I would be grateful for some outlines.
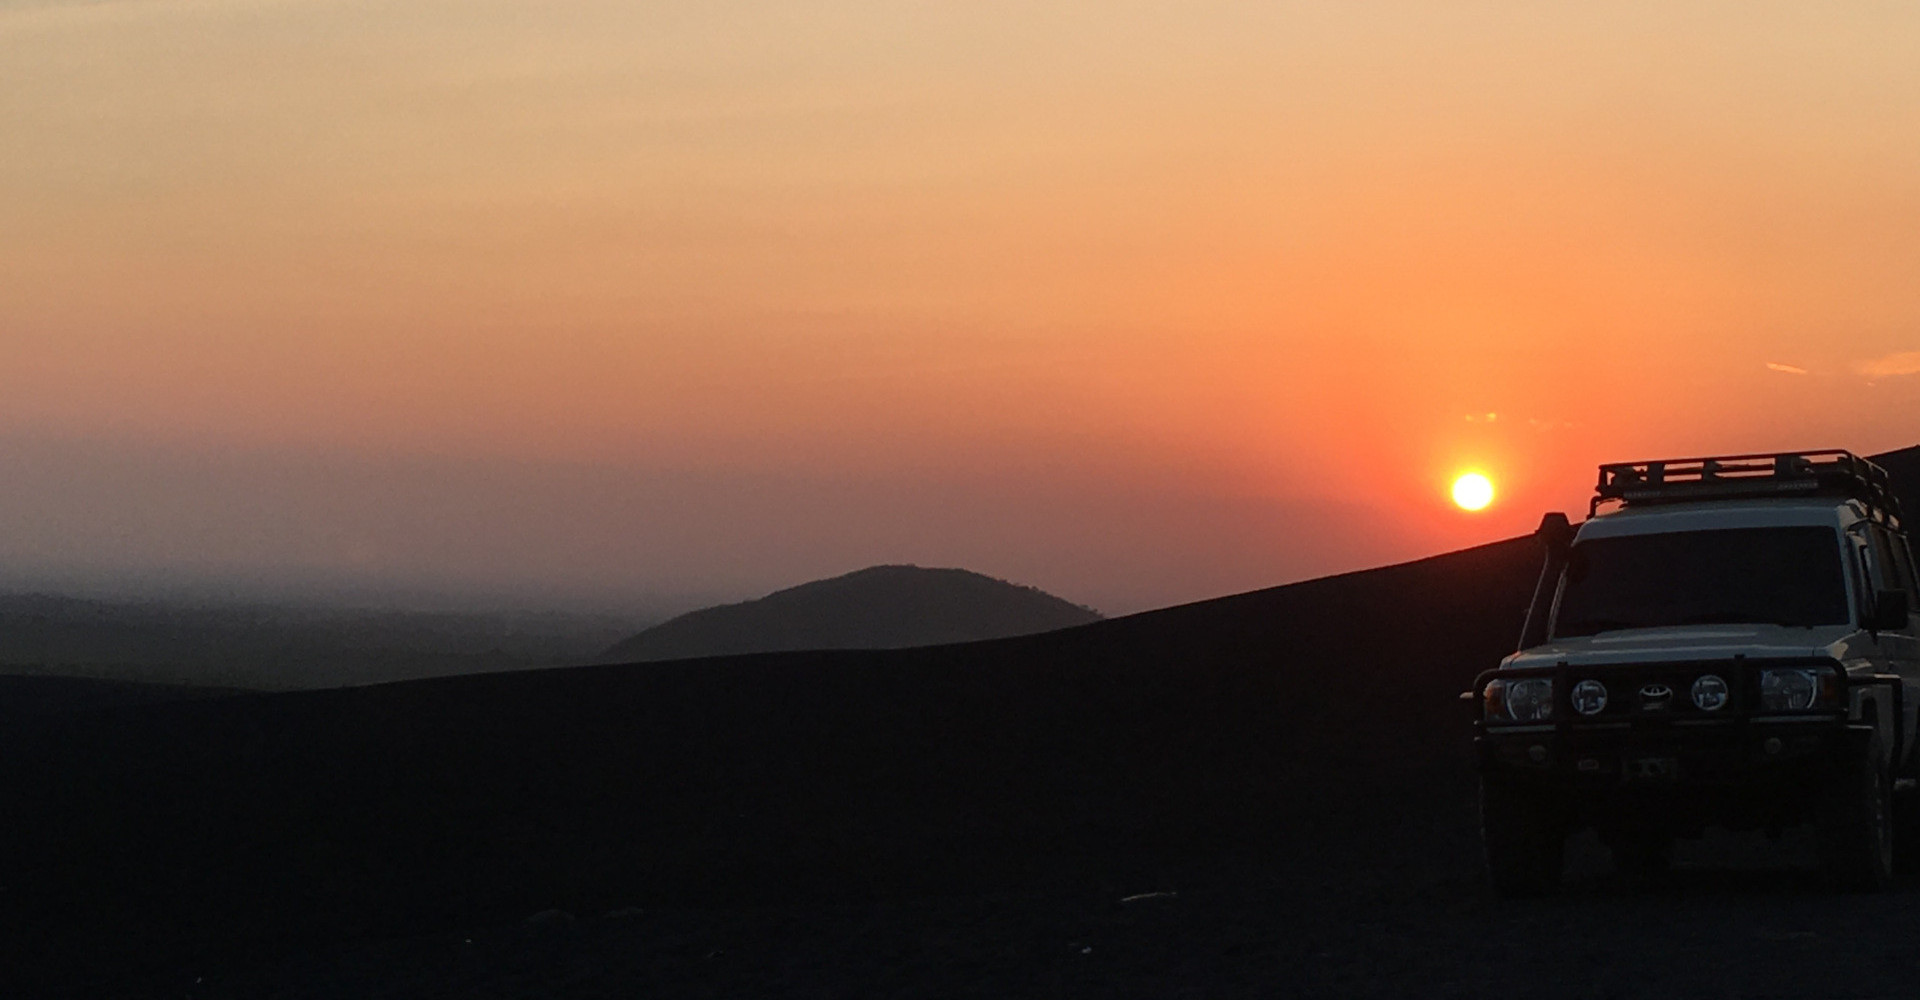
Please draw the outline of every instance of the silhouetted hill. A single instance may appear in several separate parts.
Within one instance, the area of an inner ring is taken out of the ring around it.
[[[602,655],[603,662],[639,662],[797,650],[894,649],[1011,637],[1061,629],[1100,620],[1098,613],[1037,590],[960,569],[935,569],[889,564],[782,590],[756,600],[695,611],[654,626],[613,646]]]
[[[154,685],[281,690],[337,686],[584,662],[641,622],[598,615],[552,612],[453,613],[91,599],[45,594],[0,594],[0,674],[87,678]]]

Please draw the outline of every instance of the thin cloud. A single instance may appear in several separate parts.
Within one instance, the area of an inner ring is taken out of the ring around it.
[[[278,0],[0,0],[0,15],[58,15],[62,13],[79,14],[91,11],[104,15],[109,13],[151,11],[201,11],[211,8],[248,4],[264,7]]]
[[[148,2],[148,0],[0,0],[0,13],[15,11],[28,11],[72,7],[84,7],[117,6],[132,3]]]
[[[1855,368],[1860,374],[1872,379],[1920,374],[1920,351],[1905,351],[1858,363]]]
[[[1766,362],[1765,367],[1769,370],[1782,373],[1797,375],[1805,375],[1809,373],[1807,369],[1796,366],[1786,364],[1771,362]]]

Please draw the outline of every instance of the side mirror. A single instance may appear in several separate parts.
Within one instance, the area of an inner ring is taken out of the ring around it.
[[[1575,535],[1575,531],[1567,515],[1561,512],[1551,512],[1544,515],[1535,533],[1549,555],[1562,555],[1570,546]]]
[[[1877,593],[1870,627],[1875,630],[1904,630],[1909,624],[1910,605],[1908,593],[1903,590],[1888,590]]]

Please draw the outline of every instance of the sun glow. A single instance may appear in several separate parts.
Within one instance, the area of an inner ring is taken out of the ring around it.
[[[1462,509],[1473,511],[1484,509],[1492,502],[1494,495],[1494,487],[1489,478],[1482,474],[1469,472],[1461,475],[1453,482],[1451,493],[1453,501]]]

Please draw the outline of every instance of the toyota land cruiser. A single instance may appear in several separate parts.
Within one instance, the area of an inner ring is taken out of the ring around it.
[[[1665,867],[1675,838],[1699,837],[1707,827],[1774,830],[1811,823],[1824,868],[1840,886],[1872,891],[1888,884],[1916,767],[1916,706],[1920,706],[1920,632],[1914,615],[1915,565],[1898,504],[1883,469],[1845,451],[1821,451],[1602,465],[1587,520],[1575,530],[1564,514],[1548,514],[1538,532],[1547,556],[1517,651],[1461,696],[1477,705],[1475,740],[1486,863],[1496,892],[1535,895],[1559,885],[1568,834],[1591,827],[1620,867],[1645,874]]]

